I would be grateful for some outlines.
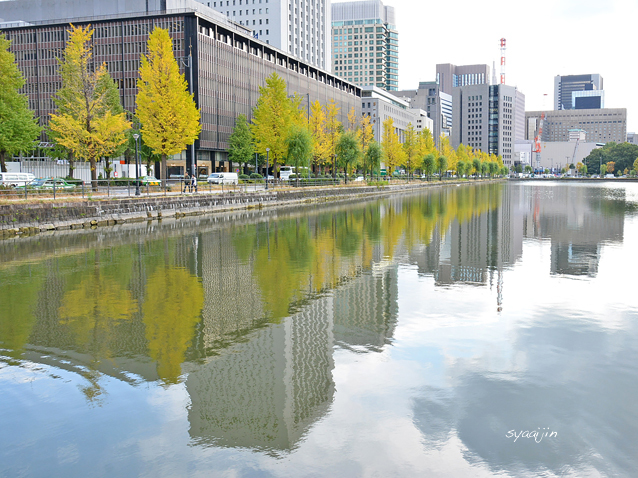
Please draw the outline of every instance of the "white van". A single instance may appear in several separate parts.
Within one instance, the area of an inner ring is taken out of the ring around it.
[[[23,186],[32,181],[36,177],[31,173],[26,173],[4,172],[0,172],[0,185],[3,186],[12,186],[10,187]]]
[[[291,166],[281,166],[280,169],[280,178],[283,180],[289,180],[290,175],[293,174],[293,169],[295,169]]]
[[[207,180],[209,184],[238,184],[238,174],[233,172],[221,172],[217,173],[213,173],[208,176]]]

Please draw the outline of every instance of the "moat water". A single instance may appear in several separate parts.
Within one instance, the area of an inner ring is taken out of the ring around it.
[[[609,182],[587,184],[505,183],[451,187],[363,202],[119,226],[91,231],[69,231],[0,241],[0,477],[341,477],[636,476],[638,468],[638,300],[635,275],[638,270],[638,185]]]

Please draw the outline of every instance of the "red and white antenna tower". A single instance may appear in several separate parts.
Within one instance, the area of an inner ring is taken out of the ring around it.
[[[505,37],[500,39],[501,61],[501,67],[500,82],[501,84],[505,84],[505,68],[506,62],[505,57],[506,45],[506,41]]]

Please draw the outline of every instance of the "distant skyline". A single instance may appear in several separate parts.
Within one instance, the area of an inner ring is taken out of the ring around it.
[[[596,73],[604,78],[605,102],[607,108],[627,108],[628,119],[627,132],[638,132],[638,65],[635,48],[636,22],[638,15],[638,0],[539,0],[531,4],[497,0],[485,3],[463,0],[451,4],[447,2],[415,2],[411,0],[382,0],[385,5],[394,6],[399,34],[399,89],[417,89],[419,81],[434,81],[437,63],[450,63],[458,65],[496,63],[497,77],[500,73],[500,38],[507,38],[506,84],[518,87],[526,96],[526,111],[553,109],[553,83],[555,75],[570,75]]]

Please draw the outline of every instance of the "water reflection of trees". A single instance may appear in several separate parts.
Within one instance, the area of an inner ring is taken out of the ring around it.
[[[200,228],[171,236],[149,237],[132,245],[102,246],[85,252],[59,256],[34,264],[4,271],[0,294],[11,313],[1,319],[3,346],[17,355],[26,344],[75,350],[92,356],[96,368],[101,361],[117,362],[119,357],[141,356],[156,361],[158,377],[172,383],[179,375],[182,361],[206,357],[250,335],[251,331],[276,323],[308,306],[311,302],[371,271],[374,265],[393,258],[398,251],[409,251],[431,242],[434,232],[444,230],[454,221],[466,221],[497,205],[500,186],[444,189],[424,195],[370,202],[358,207],[337,207],[327,213],[291,215],[288,219],[234,225],[230,228]],[[357,296],[356,292],[342,303],[352,308]],[[141,375],[153,378],[145,366]]]

